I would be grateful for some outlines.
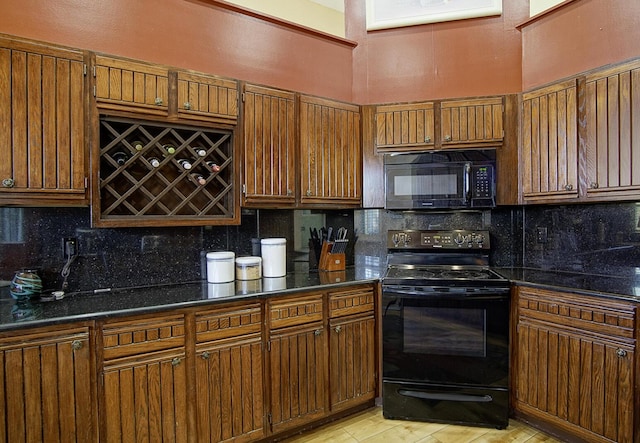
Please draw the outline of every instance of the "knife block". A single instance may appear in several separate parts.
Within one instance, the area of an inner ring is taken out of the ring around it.
[[[330,253],[334,243],[332,242],[323,242],[318,268],[321,271],[345,271],[345,253]]]

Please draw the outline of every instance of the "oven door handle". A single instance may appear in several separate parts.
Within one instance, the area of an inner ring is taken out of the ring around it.
[[[448,393],[426,392],[403,389],[397,390],[400,395],[408,397],[431,400],[452,401],[465,402],[488,403],[492,402],[493,400],[492,396],[488,395],[480,395],[460,394]]]

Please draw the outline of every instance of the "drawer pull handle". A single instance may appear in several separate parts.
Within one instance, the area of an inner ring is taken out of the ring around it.
[[[10,178],[6,178],[2,180],[2,186],[6,188],[10,188],[14,187],[15,183],[14,179]]]
[[[206,351],[201,354],[201,358],[204,360],[208,360],[210,357],[210,356],[209,352]]]
[[[321,334],[321,330],[319,329],[318,329],[314,331],[314,333],[317,337],[318,336]]]
[[[181,359],[177,357],[173,358],[171,363],[174,367],[179,365],[181,363]]]
[[[341,331],[341,326],[336,326],[334,330],[335,330],[336,333],[340,333]]]
[[[627,355],[627,351],[623,349],[617,349],[616,352],[617,356],[621,358],[626,357]]]
[[[83,345],[81,340],[74,340],[71,345],[73,350],[75,351],[81,349]]]

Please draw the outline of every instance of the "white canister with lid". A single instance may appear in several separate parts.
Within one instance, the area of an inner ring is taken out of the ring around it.
[[[286,238],[266,238],[261,240],[262,270],[264,277],[282,277],[286,275]]]
[[[235,277],[235,270],[234,266],[235,252],[222,251],[220,252],[209,252],[206,254],[207,264],[207,281],[210,283],[225,283],[234,281]]]
[[[262,259],[259,257],[250,256],[248,257],[240,257],[235,260],[235,274],[237,280],[251,280],[260,279],[262,275],[261,266]]]

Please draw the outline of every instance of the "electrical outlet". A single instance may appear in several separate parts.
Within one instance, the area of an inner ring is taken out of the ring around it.
[[[71,257],[78,256],[78,244],[76,238],[63,238],[62,244],[63,252],[63,256],[65,260]]]
[[[536,237],[537,243],[539,243],[543,244],[548,242],[548,232],[547,227],[536,227]]]

